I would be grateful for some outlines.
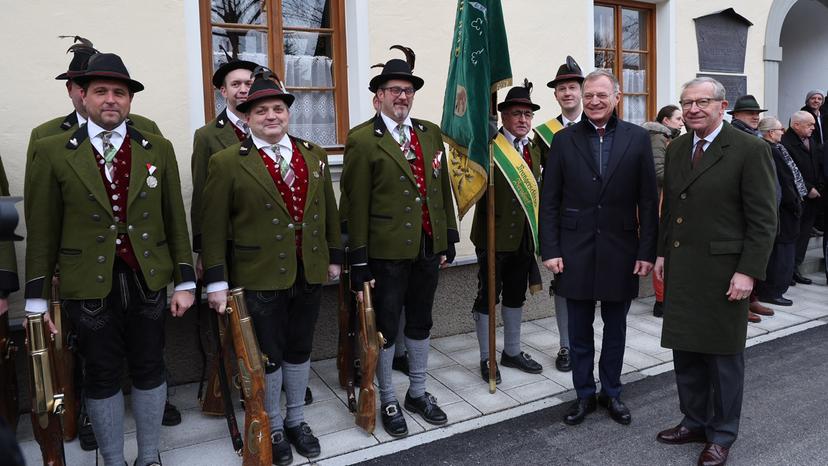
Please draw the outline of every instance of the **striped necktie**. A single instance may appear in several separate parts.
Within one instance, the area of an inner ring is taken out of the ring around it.
[[[410,161],[414,159],[415,157],[410,148],[411,143],[408,134],[406,126],[400,122],[397,127],[399,134],[398,145],[399,143],[402,153],[406,160]]]
[[[117,150],[111,142],[111,137],[114,131],[102,131],[99,135],[102,141],[103,157],[107,165],[111,165],[113,159],[117,153]]]
[[[292,185],[295,180],[295,175],[291,166],[289,162],[282,156],[279,144],[271,145],[271,149],[275,155],[276,162],[279,167],[283,181],[290,187],[292,187]]]

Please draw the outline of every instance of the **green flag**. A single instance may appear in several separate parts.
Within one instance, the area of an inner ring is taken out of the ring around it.
[[[488,134],[491,94],[501,88],[511,85],[512,74],[500,0],[458,0],[453,42],[445,94],[441,129],[450,149],[448,158],[449,172],[460,218],[481,198],[486,189],[489,170],[489,144]]]

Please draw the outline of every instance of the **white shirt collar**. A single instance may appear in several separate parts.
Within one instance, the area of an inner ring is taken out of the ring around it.
[[[515,139],[517,139],[516,136],[511,133],[504,127],[502,129],[504,135],[512,146],[514,143]],[[521,148],[525,147],[528,143],[529,142],[528,137],[524,136],[523,138],[519,139],[521,146]]]
[[[289,164],[292,160],[293,148],[291,141],[287,133],[275,144],[279,146],[280,154]],[[251,137],[257,149],[263,150],[270,157],[275,160],[275,154],[272,149],[273,144],[271,144],[259,138],[251,133]]]
[[[103,154],[103,142],[100,136],[100,132],[107,131],[95,123],[93,120],[89,119],[87,122],[87,130],[90,142],[100,154]],[[110,137],[110,143],[119,151],[122,143],[123,143],[127,130],[125,120],[120,125],[112,130],[112,134]]]
[[[581,120],[581,116],[583,115],[579,114],[578,117],[574,120],[569,120],[565,115],[561,114],[562,123],[564,127],[567,127],[568,123],[570,123],[570,122],[574,124],[579,123]]]
[[[86,123],[87,122],[87,118],[83,116],[78,112],[76,110],[76,115],[79,127]]]
[[[708,135],[704,137],[706,142],[703,147],[703,150],[707,150],[707,149],[712,142],[718,135],[721,131],[723,127],[723,122],[721,122],[716,129]],[[694,131],[693,138],[693,144],[691,150],[691,154],[695,149],[696,145],[701,138],[697,136]]]
[[[243,131],[245,130],[244,126],[246,123],[227,107],[226,112],[227,116],[231,123],[238,128]]]
[[[399,136],[398,123],[387,116],[383,112],[379,112],[386,126],[392,137],[395,141],[399,141]],[[402,124],[410,130],[413,128],[413,124],[409,116],[405,120]]]

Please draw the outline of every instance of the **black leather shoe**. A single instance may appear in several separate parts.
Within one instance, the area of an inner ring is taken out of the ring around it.
[[[769,304],[781,306],[792,306],[793,302],[792,300],[783,297],[775,298],[771,298],[757,297],[758,301]]]
[[[168,401],[167,401],[165,405],[162,421],[162,425],[167,426],[174,426],[180,424],[182,420],[181,414],[179,410],[173,405]]]
[[[664,430],[658,433],[656,438],[658,442],[666,444],[674,445],[692,443],[706,443],[705,433],[702,431],[693,431],[682,425],[679,425],[672,428]]]
[[[501,355],[501,364],[505,367],[515,368],[528,373],[535,374],[541,373],[543,369],[542,365],[532,359],[530,355],[522,351],[518,355],[514,356],[507,355],[504,351]]]
[[[653,313],[652,311],[653,316],[658,317],[663,317],[663,302],[656,301],[654,304],[653,309]]]
[[[793,278],[796,283],[805,284],[805,285],[809,285],[813,283],[811,279],[808,278],[803,276],[797,271],[798,272],[794,272]]]
[[[419,414],[426,422],[435,425],[442,425],[447,423],[447,417],[444,411],[437,405],[437,401],[434,396],[427,392],[422,396],[418,398],[412,398],[407,391],[404,404],[405,409],[411,412]]]
[[[405,375],[409,375],[409,366],[407,356],[407,352],[405,352],[403,356],[398,356],[400,357],[394,356],[392,363],[392,369],[404,373]]]
[[[563,420],[566,425],[576,425],[581,423],[589,413],[595,412],[597,405],[595,395],[588,398],[579,398],[572,403]]]
[[[563,372],[567,372],[571,371],[571,361],[569,352],[569,348],[565,347],[561,347],[559,351],[556,358],[555,364],[557,370]]]
[[[293,459],[292,450],[283,430],[278,430],[271,433],[272,455],[272,463],[279,466],[286,466],[292,463]]]
[[[489,360],[487,359],[480,362],[480,366],[481,376],[485,383],[489,383]],[[497,365],[495,363],[496,372],[495,376],[496,384],[500,384],[502,380],[501,378],[501,374]]]
[[[407,424],[399,406],[398,402],[394,401],[381,405],[381,417],[384,429],[392,437],[398,438],[408,435]]]
[[[599,405],[608,409],[611,418],[618,423],[624,425],[629,425],[631,422],[631,416],[630,411],[622,401],[618,397],[614,398],[611,398],[605,395],[599,395],[597,400]]]
[[[319,456],[321,452],[319,440],[314,436],[312,430],[305,421],[294,427],[286,427],[285,430],[289,443],[296,449],[297,453],[305,457],[312,458]]]
[[[86,414],[82,414],[79,419],[78,437],[81,448],[85,451],[95,451],[98,447],[95,435],[88,417]]]

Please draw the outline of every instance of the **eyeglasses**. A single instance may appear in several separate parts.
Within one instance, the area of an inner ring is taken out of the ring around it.
[[[722,99],[702,98],[703,99],[690,100],[686,100],[679,102],[683,110],[687,110],[691,109],[694,103],[699,109],[704,109],[708,107],[712,101],[722,101]]]
[[[526,119],[532,119],[534,115],[534,112],[530,111],[526,111],[514,110],[507,113],[514,118],[518,119],[522,117]]]
[[[399,97],[401,93],[405,93],[406,97],[410,97],[414,95],[416,91],[413,87],[408,87],[404,88],[396,86],[386,87],[380,88],[389,92],[390,92],[393,97]]]
[[[603,101],[609,99],[610,96],[615,94],[601,93],[585,93],[587,94],[583,94],[583,100],[588,102],[592,100],[597,97],[599,101]]]

